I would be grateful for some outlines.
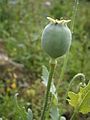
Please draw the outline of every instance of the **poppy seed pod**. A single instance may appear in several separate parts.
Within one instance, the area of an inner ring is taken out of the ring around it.
[[[57,20],[57,19],[55,20],[49,17],[47,18],[51,21],[50,22],[45,28],[43,31],[42,35],[41,42],[42,47],[47,54],[51,57],[53,58],[57,58],[63,56],[69,49],[71,44],[72,36],[71,32],[67,25],[67,23],[71,20]]]

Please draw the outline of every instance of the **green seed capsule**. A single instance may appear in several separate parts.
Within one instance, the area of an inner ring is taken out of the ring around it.
[[[55,20],[51,18],[48,19],[52,22],[51,23],[47,25],[43,31],[41,43],[42,45],[42,47],[47,54],[51,57],[53,58],[57,58],[64,55],[69,49],[71,44],[72,37],[70,29],[67,27],[67,22],[69,22],[69,20],[62,20],[58,21],[60,20]]]

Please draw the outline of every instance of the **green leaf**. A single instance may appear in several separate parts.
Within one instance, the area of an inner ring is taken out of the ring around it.
[[[63,116],[61,116],[60,120],[65,120],[67,119]]]
[[[42,66],[42,77],[41,77],[43,81],[43,83],[46,87],[48,82],[49,73],[46,67],[44,66]]]
[[[24,106],[22,104],[18,104],[17,98],[18,94],[19,93],[16,93],[14,98],[15,110],[18,115],[18,120],[26,120],[27,116],[27,113]]]
[[[80,87],[80,90],[77,94],[73,92],[70,91],[69,90],[68,95],[70,99],[68,99],[70,105],[72,106],[80,112],[84,114],[88,114],[86,113],[90,112],[90,82],[83,88],[84,87]]]
[[[33,120],[33,115],[31,109],[28,109],[27,120]]]
[[[53,106],[51,109],[50,114],[52,120],[59,120],[60,116],[59,114],[59,110],[57,106]]]
[[[49,73],[46,67],[44,66],[42,66],[42,75],[43,83],[47,88],[48,81]],[[58,98],[57,97],[56,88],[53,82],[52,81],[50,91],[52,94],[53,95],[54,95],[57,100]]]

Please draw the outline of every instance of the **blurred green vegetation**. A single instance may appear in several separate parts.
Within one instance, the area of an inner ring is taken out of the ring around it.
[[[40,116],[40,106],[42,103],[42,99],[44,94],[44,89],[41,84],[41,77],[42,66],[43,64],[47,66],[48,68],[48,63],[49,59],[48,55],[42,50],[41,45],[41,37],[42,31],[45,26],[48,22],[47,18],[45,17],[49,16],[53,18],[58,18],[58,19],[62,17],[66,19],[72,19],[73,13],[74,15],[73,10],[75,6],[75,1],[69,0],[0,0],[0,39],[5,42],[5,50],[10,58],[17,63],[23,64],[26,71],[28,71],[26,74],[25,79],[27,83],[29,82],[30,84],[28,88],[26,88],[22,91],[19,86],[13,91],[13,93],[18,92],[20,93],[20,97],[24,99],[27,102],[31,102],[32,106],[31,108],[33,109],[35,118],[36,119],[38,120],[38,116]],[[63,86],[63,90],[62,88],[59,89],[59,93],[62,97],[63,98],[68,84],[73,75],[74,75],[80,72],[84,73],[88,82],[90,75],[90,1],[88,0],[81,0],[83,1],[79,1],[77,12],[75,19],[75,23],[73,33],[73,38],[68,61],[68,64],[66,68],[64,77],[64,81],[61,82],[61,86]],[[3,104],[0,102],[0,117],[4,117],[3,120],[13,120],[15,119],[10,116],[9,118],[9,112],[12,117],[14,112],[13,102],[7,104],[4,101],[6,101],[7,100],[3,100]],[[64,57],[60,59],[59,58],[58,63],[59,63],[56,69],[56,76],[55,78],[57,83],[62,68]],[[0,77],[0,89],[2,89],[3,85],[2,79]],[[32,77],[27,80],[26,77],[30,75],[27,73],[30,73]],[[12,99],[11,97],[9,98],[3,98],[6,99],[10,99],[9,103]],[[62,114],[64,110],[62,106],[62,108]],[[69,27],[71,27],[71,24],[69,24]],[[1,73],[0,75],[2,75],[2,71],[0,71]],[[7,79],[9,78],[6,75]],[[4,108],[8,108],[4,110]],[[9,104],[9,107],[7,107],[8,105]],[[11,80],[12,82],[12,77]],[[1,97],[0,100],[1,101]]]

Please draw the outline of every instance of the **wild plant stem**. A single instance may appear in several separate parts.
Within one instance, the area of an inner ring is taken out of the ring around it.
[[[43,110],[41,115],[41,119],[39,120],[45,120],[45,114],[48,102],[48,98],[50,93],[50,89],[52,81],[53,76],[56,63],[56,61],[55,60],[51,60],[50,63],[50,69],[48,81],[47,88],[46,92],[44,105]]]
[[[72,120],[76,120],[77,111],[75,110],[71,118],[69,119]]]
[[[56,87],[57,91],[59,90],[60,84],[59,85],[60,81],[62,81],[63,80],[65,71],[67,65],[68,57],[69,52],[67,52],[66,56],[65,56],[63,65],[62,69],[58,83]]]
[[[67,65],[69,55],[69,51],[68,51],[65,57],[62,70],[60,76],[60,78],[58,84],[56,88],[57,88],[57,92],[59,88],[59,86],[60,81],[62,81],[64,77],[64,75]],[[75,0],[75,5],[73,10],[73,14],[71,20],[71,27],[70,27],[72,34],[73,32],[75,23],[76,13],[77,15],[77,10],[79,2],[79,0]]]
[[[72,15],[73,13],[71,20],[72,21],[71,24],[71,29],[72,33],[73,33],[75,21],[76,16],[77,12],[78,4],[79,4],[79,0],[75,0],[75,3],[73,11]]]

